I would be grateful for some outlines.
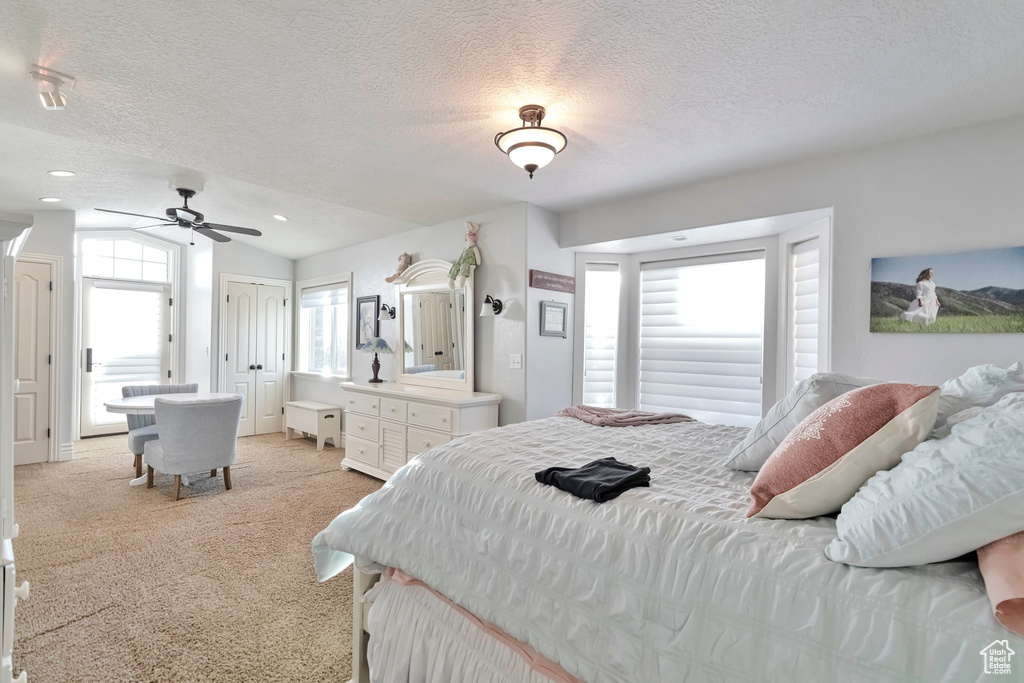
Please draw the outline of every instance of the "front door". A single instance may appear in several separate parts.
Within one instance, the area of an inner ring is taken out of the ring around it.
[[[14,358],[15,374],[18,388],[14,395],[14,453],[16,465],[47,461],[49,454],[50,422],[51,322],[51,264],[19,261],[15,266],[14,290],[15,340]]]
[[[104,407],[105,402],[122,396],[121,387],[130,384],[168,384],[170,369],[170,335],[171,315],[170,286],[137,282],[84,278],[82,302],[81,414],[80,431],[83,437],[127,432],[126,416],[108,413]]]

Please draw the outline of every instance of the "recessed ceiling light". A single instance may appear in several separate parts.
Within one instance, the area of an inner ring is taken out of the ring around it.
[[[685,241],[689,238],[688,237],[683,235],[672,236],[671,239],[672,241],[681,242]]]
[[[278,214],[274,214],[273,217],[274,218],[280,221],[288,221],[288,217]]]
[[[52,170],[48,171],[48,175],[59,177],[69,177],[77,175],[75,172],[67,170]]]
[[[53,197],[42,197],[38,199],[40,201],[48,203],[60,202],[61,200],[59,198]]]

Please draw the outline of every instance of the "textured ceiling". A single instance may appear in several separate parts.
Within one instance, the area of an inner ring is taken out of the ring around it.
[[[37,143],[50,164],[88,170],[62,189],[66,207],[83,210],[94,204],[144,212],[171,205],[164,173],[188,168],[203,173],[208,187],[196,204],[215,221],[267,227],[265,213],[283,213],[294,219],[262,246],[295,256],[525,200],[559,210],[736,171],[1024,112],[1024,4],[1018,0],[737,1],[697,0],[490,2],[399,0],[380,2],[273,1],[156,3],[121,0],[5,0],[0,32],[0,177],[0,209],[24,209],[50,185],[33,156]],[[549,124],[568,133],[568,149],[531,181],[492,146],[493,134],[516,124],[516,108],[530,101],[547,106]],[[55,67],[79,78],[65,112],[43,112],[26,71],[32,61]]]

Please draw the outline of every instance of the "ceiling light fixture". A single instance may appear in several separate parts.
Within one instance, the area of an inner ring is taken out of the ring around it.
[[[48,171],[49,175],[57,177],[71,177],[76,175],[76,173],[72,171],[66,170],[52,170]]]
[[[39,95],[45,110],[54,111],[63,110],[67,102],[67,97],[75,85],[75,78],[49,68],[33,64],[30,74],[33,79],[39,82],[40,90]]]
[[[278,214],[273,214],[273,218],[280,221],[287,222],[288,218],[285,216]]]
[[[681,242],[685,241],[689,238],[688,237],[683,235],[672,236],[671,239],[672,241]]]
[[[61,202],[60,198],[52,197],[42,197],[38,200],[42,202],[50,203]]]
[[[498,133],[494,141],[497,147],[510,158],[513,163],[527,171],[531,180],[535,171],[547,165],[567,144],[566,136],[558,130],[541,126],[546,113],[544,107],[539,105],[525,105],[519,109],[519,116],[523,122],[521,127]]]

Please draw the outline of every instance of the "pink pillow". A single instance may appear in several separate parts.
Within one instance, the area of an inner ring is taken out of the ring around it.
[[[935,423],[939,394],[939,387],[892,383],[884,383],[860,388],[841,395],[817,409],[797,426],[766,461],[750,489],[752,504],[746,516],[787,519],[801,519],[837,512],[877,471],[890,469],[899,463],[901,456],[915,447],[927,437]]]
[[[1024,531],[1001,539],[977,549],[979,565],[994,612],[998,621],[1015,633],[1024,635]]]

